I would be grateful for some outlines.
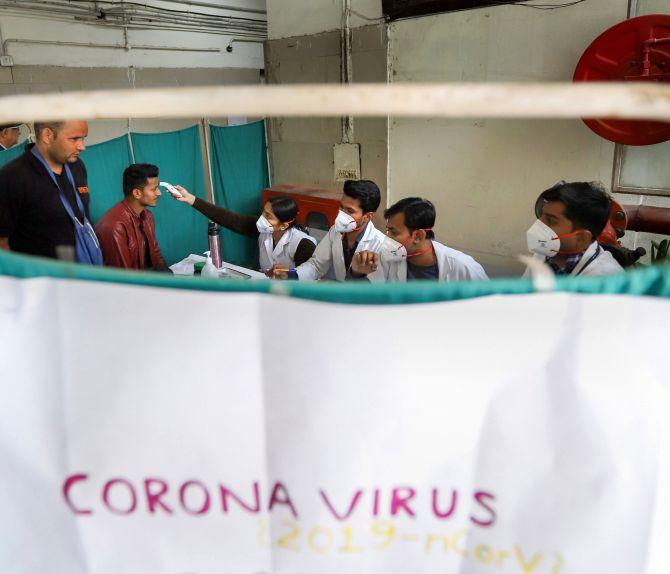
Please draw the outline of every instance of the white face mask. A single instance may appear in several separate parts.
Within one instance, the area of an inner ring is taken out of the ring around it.
[[[527,242],[529,251],[547,257],[553,257],[560,251],[561,243],[560,239],[554,231],[540,220],[536,220],[534,224],[527,230]]]
[[[273,226],[269,222],[262,214],[257,221],[256,226],[260,234],[266,234],[273,233],[275,230]]]
[[[390,237],[386,236],[382,243],[381,250],[385,258],[391,261],[401,261],[407,258],[407,252],[405,246]]]
[[[358,226],[358,222],[350,215],[341,210],[340,210],[334,224],[336,231],[340,233],[347,233],[356,230]]]

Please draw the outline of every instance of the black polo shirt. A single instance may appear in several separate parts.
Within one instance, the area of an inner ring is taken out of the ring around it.
[[[11,250],[28,254],[56,258],[56,246],[64,245],[75,247],[75,235],[74,226],[63,205],[57,188],[44,166],[31,151],[34,144],[29,144],[22,155],[0,169],[0,237],[8,237]],[[69,164],[77,190],[73,190],[64,170],[62,176],[57,178],[76,216],[81,216],[76,200],[75,193],[80,196],[88,219],[89,198],[86,169],[82,161]]]

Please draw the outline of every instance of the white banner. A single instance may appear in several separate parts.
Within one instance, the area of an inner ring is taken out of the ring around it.
[[[403,306],[346,306],[251,294],[222,294],[48,279],[18,280],[0,277],[0,357],[2,370],[0,428],[0,572],[27,574],[258,574],[403,573],[629,574],[669,572],[669,422],[667,336],[670,331],[670,305],[667,301],[623,296],[547,295],[492,297],[449,303]]]

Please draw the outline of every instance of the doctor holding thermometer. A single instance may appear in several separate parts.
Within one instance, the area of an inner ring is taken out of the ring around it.
[[[316,240],[307,234],[296,221],[298,207],[294,200],[288,197],[272,197],[264,206],[260,217],[238,214],[197,197],[181,186],[175,184],[174,189],[177,193],[169,192],[179,202],[188,204],[219,225],[236,233],[257,239],[259,246],[259,258],[258,267],[261,271],[271,275],[274,268],[289,269],[295,268],[310,259],[316,247]]]

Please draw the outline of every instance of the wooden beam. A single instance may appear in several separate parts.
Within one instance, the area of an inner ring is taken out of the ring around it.
[[[248,86],[145,89],[24,95],[0,97],[0,123],[77,119],[220,117],[225,116],[320,117],[339,117],[345,115],[372,117],[515,118],[620,118],[670,121],[670,85],[639,83],[624,84],[593,82],[553,84],[549,83],[397,84],[312,85]]]

